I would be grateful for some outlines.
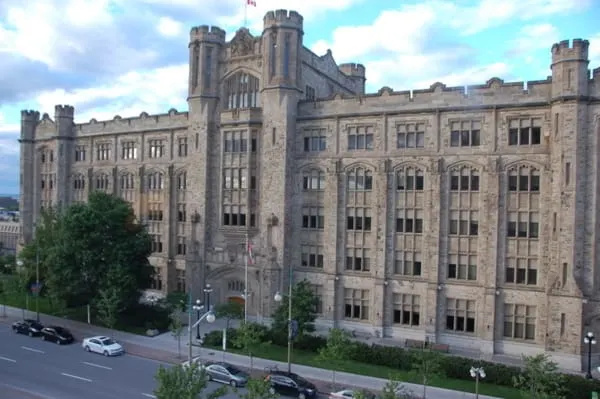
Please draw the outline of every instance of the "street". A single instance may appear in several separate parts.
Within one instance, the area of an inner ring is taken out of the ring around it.
[[[97,399],[154,398],[153,391],[156,386],[154,376],[159,367],[159,362],[126,354],[122,356],[107,358],[101,355],[84,352],[79,342],[69,345],[61,346],[34,338],[13,333],[7,325],[0,325],[0,386],[2,399]],[[209,391],[218,388],[221,384],[209,383]],[[237,399],[237,395],[231,393],[224,398]],[[76,337],[80,341],[82,337]]]

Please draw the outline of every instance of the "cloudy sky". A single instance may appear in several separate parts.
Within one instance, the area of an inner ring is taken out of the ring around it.
[[[111,119],[114,115],[137,116],[143,111],[151,113],[164,112],[173,107],[186,111],[187,55],[187,35],[191,26],[206,24],[217,25],[227,30],[230,38],[244,22],[244,0],[0,0],[0,193],[18,193],[18,136],[20,109],[35,109],[53,114],[54,104],[70,104],[76,106],[76,122],[87,122],[90,118]],[[248,26],[255,34],[261,31],[264,12],[280,8],[295,9],[305,16],[304,44],[321,56],[330,47],[337,62],[360,61],[367,66],[368,91],[375,91],[384,86],[400,89],[426,88],[437,80],[449,85],[481,83],[495,76],[508,80],[538,80],[549,76],[550,46],[561,39],[586,38],[591,42],[591,68],[600,67],[600,0],[256,0],[257,6],[247,8]]]

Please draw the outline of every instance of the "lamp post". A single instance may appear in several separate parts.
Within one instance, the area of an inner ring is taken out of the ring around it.
[[[206,283],[204,290],[203,288],[204,296],[204,300],[208,309],[212,308],[211,307],[210,298],[211,300],[210,296],[213,291],[211,284]]]
[[[291,278],[290,281],[288,295],[288,329],[287,352],[287,366],[288,372],[291,372],[291,359],[292,337],[293,339],[292,332],[292,289]],[[274,297],[275,302],[281,302],[283,298],[281,294],[277,292]]]
[[[478,399],[479,395],[478,390],[479,380],[485,378],[486,376],[485,372],[483,368],[484,367],[471,367],[470,369],[470,373],[471,377],[475,378],[475,398]]]
[[[188,327],[188,336],[189,340],[188,345],[189,345],[188,356],[188,365],[192,365],[192,332],[193,328],[200,324],[204,319],[209,323],[213,323],[216,319],[216,317],[211,307],[211,309],[198,318],[198,319],[192,326],[191,321],[191,315],[192,309],[189,310],[188,315],[189,313],[190,324]],[[200,310],[196,308],[196,305],[194,305],[194,310]],[[200,309],[204,308],[203,306],[199,306]]]
[[[201,314],[200,312],[205,308],[200,300],[198,298],[193,306],[193,310],[195,310],[197,315],[197,320],[200,320]],[[196,328],[196,339],[200,341],[200,323],[197,323]]]
[[[584,339],[584,343],[587,344],[588,348],[588,360],[586,378],[588,379],[592,379],[591,369],[592,345],[596,345],[596,340],[594,334],[590,331],[585,335]]]

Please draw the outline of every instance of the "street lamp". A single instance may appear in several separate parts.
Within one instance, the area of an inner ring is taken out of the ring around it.
[[[198,318],[198,319],[192,326],[191,321],[191,308],[189,311],[190,324],[188,327],[189,348],[188,349],[188,364],[191,365],[192,361],[192,332],[193,328],[200,324],[204,319],[209,323],[213,323],[216,319],[216,317],[211,307],[211,309]],[[196,305],[193,306],[194,310],[198,310]],[[201,310],[205,307],[201,306],[198,306]]]
[[[288,296],[288,326],[287,349],[287,364],[288,372],[291,372],[291,353],[293,333],[292,328],[292,286],[290,281]],[[278,291],[274,297],[275,302],[280,302],[284,299]]]
[[[213,290],[210,283],[209,285],[208,282],[203,290],[206,304],[207,304],[207,308],[211,309],[210,296],[213,291]]]
[[[197,320],[199,320],[201,316],[200,312],[204,309],[204,307],[201,302],[198,298],[193,306],[193,310],[195,310],[197,314]],[[200,341],[201,336],[200,335],[200,323],[197,323],[196,330],[196,339]]]
[[[475,398],[478,399],[479,395],[478,390],[479,380],[485,378],[486,376],[485,372],[483,368],[484,367],[471,367],[470,369],[470,373],[471,377],[475,378]]]
[[[588,379],[592,379],[591,369],[592,345],[596,345],[596,340],[594,334],[590,331],[585,335],[584,339],[584,343],[588,345],[588,360],[586,378]]]

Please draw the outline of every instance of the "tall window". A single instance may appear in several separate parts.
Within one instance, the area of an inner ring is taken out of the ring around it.
[[[373,189],[373,179],[372,172],[363,168],[356,168],[348,172],[347,177],[347,191],[369,191]]]
[[[223,189],[231,190],[232,189],[247,189],[248,187],[247,178],[248,168],[223,168]]]
[[[414,295],[395,293],[393,295],[393,323],[403,325],[401,326],[415,327],[420,325],[420,295]]]
[[[302,178],[303,190],[306,191],[320,191],[325,189],[325,174],[318,170],[313,169],[304,173]]]
[[[99,161],[104,161],[111,160],[111,144],[109,143],[98,143],[96,146],[96,160]]]
[[[321,285],[313,284],[312,287],[314,296],[315,296],[316,301],[315,308],[314,310],[317,315],[319,315],[323,314],[323,299],[325,294],[324,287]]]
[[[409,276],[417,276],[417,277],[422,275],[422,257],[421,252],[413,250],[396,250],[395,256],[394,273],[398,275]]]
[[[348,151],[363,150],[373,150],[374,130],[374,126],[353,126],[348,128]]]
[[[86,146],[84,145],[79,145],[75,147],[75,162],[82,162],[86,161]]]
[[[291,37],[291,33],[286,33],[284,39],[284,45],[283,66],[283,75],[286,79],[287,78],[289,77],[290,69],[290,57]]]
[[[213,51],[213,47],[205,47],[205,59],[203,71],[204,77],[204,89],[210,89],[211,85],[212,77]]]
[[[508,189],[507,238],[505,270],[505,282],[509,284],[526,285],[534,286],[538,285],[539,244],[540,202],[540,170],[529,165],[517,165],[512,167],[507,171],[508,179]]]
[[[411,167],[400,169],[396,174],[396,187],[397,191],[424,191],[424,175],[422,170]]]
[[[162,226],[164,218],[164,195],[165,183],[163,173],[156,171],[150,171],[146,176],[146,184],[145,189],[146,193],[145,197],[146,201],[146,218],[147,228],[152,240],[151,247],[151,251],[154,253],[162,253],[164,249],[163,246],[163,226]]]
[[[397,170],[395,174],[395,211],[396,215],[395,226],[395,244],[396,248],[395,255],[394,273],[398,275],[418,277],[422,275],[422,253],[423,241],[422,234],[424,230],[424,175],[423,170],[415,166],[407,166]]]
[[[367,290],[345,288],[344,291],[344,298],[345,308],[344,315],[346,319],[365,320],[369,320],[369,298],[370,292]]]
[[[508,145],[515,146],[517,145],[522,146],[537,145],[541,144],[541,126],[542,122],[540,118],[523,118],[519,119],[510,119],[509,124]]]
[[[100,173],[95,176],[94,180],[95,186],[95,190],[103,191],[105,192],[109,192],[111,188],[111,179],[109,175],[105,173]]]
[[[317,245],[301,245],[301,263],[303,267],[323,268],[324,264],[323,246]]]
[[[183,293],[187,292],[186,291],[186,275],[185,270],[180,269],[176,269],[176,283],[177,291]]]
[[[82,174],[76,174],[73,178],[73,202],[84,202],[86,197],[86,177]]]
[[[314,88],[310,86],[307,85],[305,91],[305,97],[307,101],[314,101],[316,98],[316,93]]]
[[[150,288],[154,290],[157,290],[162,291],[163,286],[162,283],[162,275],[161,268],[159,267],[155,267],[154,270],[153,278],[151,281]]]
[[[324,208],[317,206],[306,206],[302,208],[302,229],[320,230],[324,230],[324,219],[325,221],[324,212]]]
[[[225,131],[224,134],[224,142],[223,151],[226,153],[246,153],[248,150],[248,142],[247,135],[245,131]]]
[[[308,129],[304,131],[304,136],[303,140],[304,148],[304,152],[322,152],[326,150],[326,130],[323,128],[319,128],[317,129]]]
[[[159,139],[151,139],[153,140],[149,140],[148,147],[148,157],[151,158],[162,158],[165,154],[165,140]]]
[[[531,306],[523,304],[516,304],[506,303],[504,306],[504,329],[503,336],[507,338],[526,340],[530,340],[532,341],[536,339],[536,321],[537,311],[536,306]]]
[[[226,109],[232,109],[255,108],[260,107],[260,84],[259,79],[252,75],[242,72],[238,72],[228,78],[225,82],[225,96],[227,101],[224,105]]]
[[[124,160],[132,160],[137,159],[137,150],[136,143],[133,141],[126,141],[121,143],[121,158]]]
[[[397,126],[397,149],[412,148],[424,148],[425,124],[423,123],[409,123],[407,124],[402,124]]]
[[[177,246],[176,251],[178,256],[183,256],[187,254],[187,223],[188,219],[187,208],[187,175],[185,170],[179,170],[176,174],[176,185],[175,189],[176,191],[176,232],[177,236],[176,238]]]
[[[134,173],[129,172],[119,175],[119,191],[121,198],[125,200],[130,202],[134,201],[135,197],[135,177]]]
[[[479,192],[480,186],[480,177],[479,170],[467,165],[461,165],[450,170],[449,180],[450,180],[449,228],[448,232],[450,241],[449,245],[448,260],[446,275],[448,279],[468,280],[477,281],[478,249],[480,196]]]
[[[371,269],[371,256],[369,248],[346,248],[346,262],[345,269],[349,271],[365,272],[369,272]]]
[[[364,231],[371,231],[372,225],[372,221],[371,212],[370,208],[354,207],[348,207],[347,210],[347,230]]]
[[[476,147],[480,146],[481,130],[481,121],[456,121],[451,123],[451,128],[450,147]]]
[[[446,330],[458,332],[462,332],[471,333],[475,332],[475,322],[476,318],[475,301],[471,300],[448,298],[446,305]]]
[[[177,138],[178,150],[178,157],[182,158],[187,157],[188,153],[188,138],[186,137],[179,137]]]

